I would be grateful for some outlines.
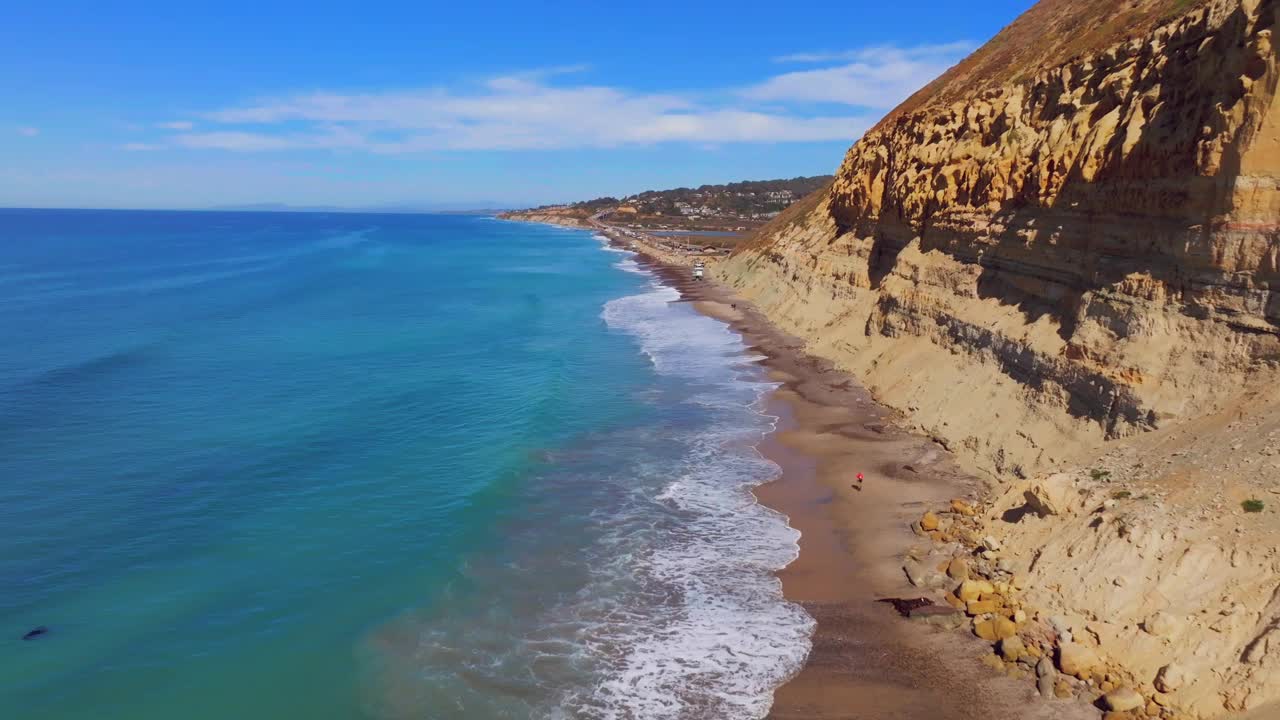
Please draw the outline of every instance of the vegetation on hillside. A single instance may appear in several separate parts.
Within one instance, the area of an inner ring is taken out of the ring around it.
[[[605,197],[559,206],[545,206],[534,210],[560,209],[576,215],[588,216],[607,210],[620,218],[628,216],[664,216],[674,218],[712,218],[750,220],[765,220],[780,212],[797,200],[830,184],[831,175],[760,181],[747,181],[716,185],[704,185],[694,188],[684,187],[665,190],[650,190],[622,198]]]

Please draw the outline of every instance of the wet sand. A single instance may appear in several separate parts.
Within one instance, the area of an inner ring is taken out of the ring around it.
[[[927,547],[927,541],[912,534],[908,525],[926,510],[956,497],[975,497],[980,482],[963,474],[939,445],[896,428],[894,413],[876,404],[855,379],[804,353],[799,341],[776,330],[761,314],[714,283],[691,280],[687,268],[667,266],[649,258],[646,264],[705,314],[728,323],[761,355],[772,377],[783,385],[769,397],[770,410],[781,418],[778,429],[759,448],[783,469],[779,478],[755,491],[761,502],[789,516],[791,524],[801,532],[799,559],[779,573],[787,598],[802,605],[817,621],[812,650],[804,669],[776,692],[771,718],[780,720],[807,719],[880,720],[1000,718],[1036,720],[1098,718],[1099,712],[1081,704],[1041,701],[1030,683],[1001,676],[979,662],[990,646],[966,633],[945,631],[901,618],[879,598],[920,596],[901,571],[903,555],[913,546]],[[853,488],[858,471],[867,477],[860,490]]]

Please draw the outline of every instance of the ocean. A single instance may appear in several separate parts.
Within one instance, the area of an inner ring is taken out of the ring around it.
[[[736,333],[674,301],[678,293],[590,232],[462,216],[179,212],[0,210],[0,658],[0,717],[81,720],[348,718],[760,718],[768,711],[773,689],[802,665],[814,626],[802,609],[784,601],[774,571],[795,559],[798,537],[782,516],[756,503],[750,490],[778,472],[753,447],[775,425],[761,399],[773,386]]]

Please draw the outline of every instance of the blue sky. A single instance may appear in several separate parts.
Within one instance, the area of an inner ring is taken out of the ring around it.
[[[847,147],[890,107],[1014,20],[1033,0],[879,2],[795,3],[745,2],[548,3],[345,3],[338,9],[319,3],[13,3],[0,24],[0,206],[186,208],[265,202],[359,206],[391,204],[524,205],[684,185],[834,172]]]

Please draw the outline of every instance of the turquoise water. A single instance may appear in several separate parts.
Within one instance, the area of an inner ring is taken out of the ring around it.
[[[677,294],[586,232],[467,217],[433,216],[0,210],[0,529],[0,718],[317,718],[762,717],[775,687],[804,660],[813,623],[800,609],[784,602],[772,571],[794,559],[796,536],[781,517],[755,504],[748,490],[776,472],[751,447],[773,425],[758,400],[770,387],[735,334],[673,301]],[[38,625],[50,632],[30,642],[21,636]]]

